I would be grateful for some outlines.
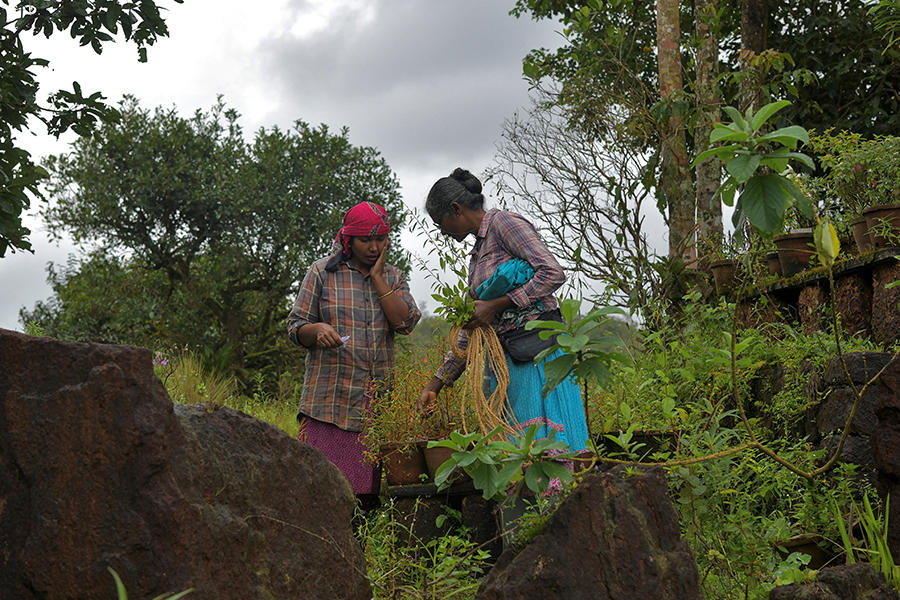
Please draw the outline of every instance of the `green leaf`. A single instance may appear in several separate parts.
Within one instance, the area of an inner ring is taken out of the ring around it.
[[[107,569],[112,575],[114,579],[116,586],[118,600],[127,600],[127,593],[124,585],[120,578],[115,570],[108,566]]]
[[[721,141],[731,141],[744,142],[748,140],[750,136],[747,132],[741,131],[732,131],[726,128],[719,128],[712,131],[710,135],[710,142],[713,143]]]
[[[567,334],[562,334],[558,336],[557,341],[558,345],[568,352],[572,353],[581,351],[590,340],[589,336],[582,334],[574,336]]]
[[[577,316],[582,300],[569,298],[564,300],[560,304],[560,310],[564,321],[568,323],[574,322]]]
[[[753,117],[751,126],[753,131],[757,131],[775,114],[782,109],[791,104],[792,103],[786,100],[779,101],[770,103],[760,108]]]
[[[516,460],[511,461],[498,471],[497,476],[498,483],[505,489],[514,477],[520,474],[524,460]]]
[[[542,392],[544,397],[565,379],[572,370],[575,364],[577,357],[574,355],[567,354],[558,357],[544,364],[544,371],[546,382]]]
[[[809,133],[802,127],[795,125],[779,129],[759,137],[758,141],[773,141],[791,148],[795,147],[797,143],[801,141],[805,143],[809,143]]]
[[[784,213],[791,204],[791,195],[785,188],[783,177],[772,174],[754,176],[748,180],[741,192],[740,200],[741,204],[741,209],[752,225],[765,234],[772,235],[780,231],[782,227]]]
[[[789,159],[783,156],[779,156],[767,155],[761,159],[761,165],[768,167],[775,173],[781,173],[785,171],[788,165]]]
[[[540,494],[546,489],[548,482],[542,471],[539,463],[534,463],[525,470],[525,482],[528,488],[534,492]]]
[[[474,468],[467,471],[472,478],[474,487],[482,490],[484,499],[488,499],[494,497],[497,492],[496,477],[496,470],[488,464],[480,463]]]
[[[546,475],[551,478],[557,478],[563,481],[567,481],[572,478],[573,474],[566,466],[557,462],[545,462],[543,465],[543,470]]]
[[[448,460],[439,467],[435,473],[435,485],[442,489],[447,483],[448,479],[457,466],[452,460]]]
[[[728,145],[722,146],[716,148],[712,148],[700,153],[692,162],[692,166],[696,166],[697,164],[710,157],[722,155],[723,156],[731,155],[736,150],[743,148],[743,144],[732,144]]]
[[[532,320],[525,324],[525,330],[542,329],[546,329],[548,332],[548,336],[553,334],[553,332],[562,332],[567,331],[566,325],[558,321],[540,320]]]
[[[734,206],[734,198],[736,190],[736,186],[734,185],[733,180],[729,179],[720,189],[721,198],[723,203],[728,206]],[[728,184],[728,181],[732,182],[731,184]]]
[[[747,123],[743,116],[738,109],[730,106],[727,106],[722,109],[732,120],[737,129],[744,131],[748,130]]]
[[[761,158],[758,154],[751,154],[747,155],[740,155],[731,160],[726,163],[726,169],[734,178],[739,183],[743,183],[751,177],[759,165]]]

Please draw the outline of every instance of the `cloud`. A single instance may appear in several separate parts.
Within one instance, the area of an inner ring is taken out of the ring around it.
[[[558,46],[557,24],[510,17],[511,0],[258,0],[252,4],[238,0],[217,0],[213,17],[208,3],[162,1],[171,35],[150,49],[148,64],[137,63],[134,46],[120,41],[107,47],[100,57],[63,35],[29,38],[29,49],[50,60],[50,67],[37,72],[44,93],[79,82],[87,92],[100,91],[112,102],[131,92],[145,106],[175,106],[184,115],[212,106],[219,92],[242,116],[241,123],[248,133],[264,126],[288,127],[298,118],[314,125],[324,123],[336,130],[347,125],[352,144],[376,147],[398,175],[407,206],[418,209],[432,182],[461,165],[478,174],[489,165],[503,120],[527,102],[528,85],[521,77],[521,60],[531,48]],[[18,309],[49,297],[51,291],[45,282],[47,261],[63,262],[74,247],[65,240],[61,248],[49,243],[36,219],[30,221],[35,254],[9,255],[0,261],[0,327],[17,327]],[[67,150],[65,145],[36,130],[22,138],[35,157]],[[418,298],[428,298],[429,286],[417,276],[413,291]],[[422,246],[411,239],[410,248]]]
[[[500,1],[462,0],[451,2],[422,2],[418,0],[386,0],[369,4],[370,11],[360,18],[350,14],[333,22],[329,28],[311,36],[297,36],[289,31],[262,42],[258,48],[261,71],[268,74],[271,87],[283,100],[276,120],[283,121],[291,114],[308,121],[350,126],[353,142],[378,147],[391,164],[423,167],[436,158],[464,153],[479,154],[492,147],[503,120],[527,100],[527,84],[521,77],[521,60],[530,49],[560,42],[551,25],[508,16],[508,5]]]

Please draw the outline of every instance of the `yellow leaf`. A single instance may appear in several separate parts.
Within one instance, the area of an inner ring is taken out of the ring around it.
[[[836,230],[830,221],[826,220],[818,225],[815,230],[814,235],[816,249],[820,262],[824,265],[828,266],[832,265],[840,250],[840,245]]]

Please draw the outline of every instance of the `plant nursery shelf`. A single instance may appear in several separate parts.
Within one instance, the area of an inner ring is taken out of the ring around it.
[[[870,337],[876,342],[889,346],[900,340],[900,312],[896,309],[900,301],[900,288],[889,285],[900,279],[900,246],[859,255],[836,263],[833,268],[834,290],[829,289],[828,271],[823,267],[806,270],[791,277],[765,282],[753,289],[735,295],[738,309],[738,321],[741,326],[756,327],[767,323],[782,322],[799,323],[806,334],[829,328],[831,320],[827,309],[830,305],[840,317],[842,329],[846,332]]]
[[[823,267],[815,267],[801,272],[791,277],[781,278],[770,283],[758,286],[739,296],[737,300],[742,301],[769,294],[780,296],[796,295],[803,289],[811,285],[822,284],[827,285],[828,279],[827,270]],[[864,254],[836,262],[833,268],[833,275],[835,280],[850,275],[863,272],[871,272],[874,268],[887,264],[896,264],[900,253],[900,247],[894,247]]]
[[[469,495],[482,492],[475,489],[472,481],[470,479],[458,483],[452,484],[447,488],[439,491],[436,485],[429,483],[394,486],[387,487],[387,497],[400,498],[427,496],[450,495]]]

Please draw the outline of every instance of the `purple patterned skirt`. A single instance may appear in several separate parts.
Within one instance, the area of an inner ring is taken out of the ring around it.
[[[365,461],[364,456],[367,449],[360,440],[361,433],[343,430],[335,425],[303,416],[300,421],[300,426],[297,437],[299,441],[306,443],[321,450],[330,461],[337,466],[347,479],[356,495],[369,494],[378,494],[380,490],[381,466],[375,466]]]

